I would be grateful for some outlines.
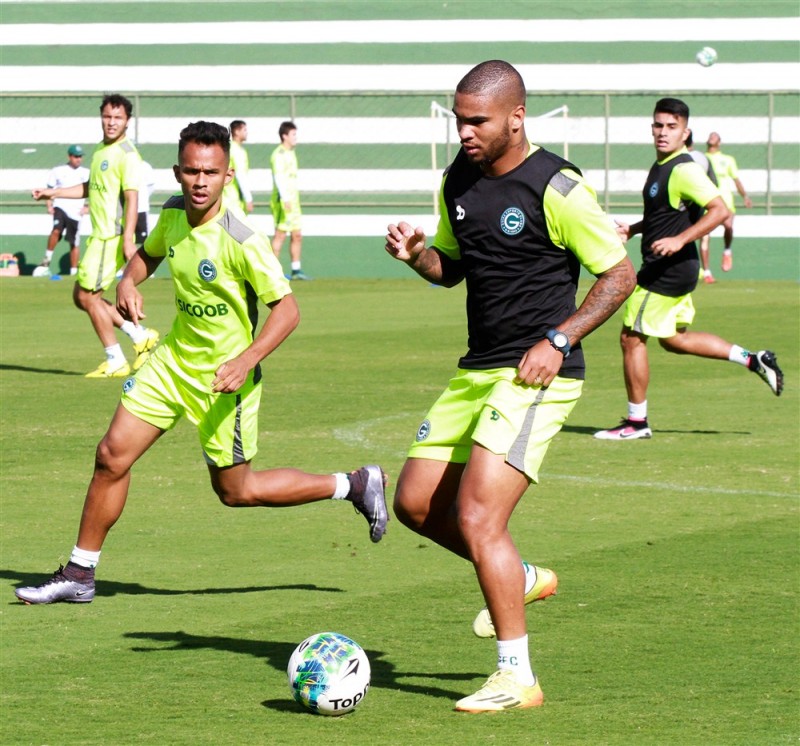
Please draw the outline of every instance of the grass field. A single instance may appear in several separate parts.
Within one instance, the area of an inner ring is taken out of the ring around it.
[[[586,341],[590,371],[582,400],[548,454],[540,485],[530,489],[514,517],[513,532],[525,557],[559,572],[559,595],[527,610],[533,660],[546,695],[544,708],[495,716],[454,714],[453,701],[475,689],[494,668],[494,643],[473,637],[469,626],[482,601],[470,567],[393,522],[382,544],[371,545],[364,521],[345,504],[324,503],[285,510],[231,510],[218,503],[209,486],[194,430],[184,422],[137,464],[127,509],[108,539],[98,573],[98,596],[92,604],[27,607],[14,600],[13,588],[39,580],[68,559],[97,443],[117,402],[120,382],[88,381],[82,375],[98,363],[101,352],[85,318],[70,306],[71,283],[4,278],[0,283],[1,530],[2,716],[0,743],[5,744],[577,744],[696,744],[725,746],[797,743],[800,733],[798,688],[800,556],[798,544],[798,284],[731,280],[697,289],[697,325],[743,345],[776,349],[788,383],[779,400],[756,377],[735,365],[672,356],[653,348],[650,405],[654,439],[629,443],[597,442],[591,431],[614,424],[626,409],[615,319]],[[267,364],[258,467],[289,465],[324,473],[378,461],[395,480],[418,422],[455,367],[464,346],[463,294],[412,280],[325,280],[295,287],[304,317],[299,330]],[[372,691],[354,714],[336,720],[308,715],[289,699],[284,671],[292,648],[307,635],[324,629],[345,632],[363,645],[373,663]],[[166,332],[172,317],[171,282],[156,279],[144,287],[150,323]]]

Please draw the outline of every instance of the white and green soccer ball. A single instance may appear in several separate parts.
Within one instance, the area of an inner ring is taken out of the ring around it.
[[[352,639],[334,632],[323,632],[308,637],[296,647],[290,658],[287,669],[289,688],[294,699],[315,713],[325,715],[342,715],[352,711],[365,697],[369,688],[371,673],[369,661],[363,649]]]
[[[713,47],[705,46],[696,55],[696,60],[702,67],[710,67],[716,63],[718,56],[716,51]]]

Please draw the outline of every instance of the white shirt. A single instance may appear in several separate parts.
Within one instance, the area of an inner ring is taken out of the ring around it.
[[[53,168],[47,180],[47,186],[51,188],[63,188],[83,184],[89,181],[89,169],[82,166],[73,169],[69,164],[63,164]],[[85,200],[81,198],[54,198],[52,207],[61,209],[70,219],[80,220]]]

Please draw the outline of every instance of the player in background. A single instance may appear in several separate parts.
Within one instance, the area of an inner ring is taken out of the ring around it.
[[[224,196],[228,203],[235,205],[246,214],[252,213],[254,208],[252,192],[250,186],[249,157],[244,145],[248,137],[247,123],[242,120],[235,120],[230,123],[229,129],[231,137],[230,152],[231,167],[234,172],[234,179],[225,187]]]
[[[303,271],[301,258],[302,248],[301,211],[298,183],[298,163],[296,154],[297,128],[292,121],[284,121],[279,127],[280,142],[271,155],[270,162],[273,184],[271,199],[271,209],[275,226],[275,231],[272,244],[275,255],[279,258],[286,235],[290,234],[290,251],[291,269],[290,280],[311,280]]]
[[[53,227],[48,237],[45,255],[40,265],[41,271],[35,271],[34,275],[50,275],[49,267],[58,241],[64,236],[70,247],[70,275],[76,275],[80,254],[80,220],[87,210],[84,198],[74,199],[57,198],[47,200],[47,208],[53,219]],[[67,163],[54,167],[48,176],[47,187],[53,189],[82,185],[89,180],[89,170],[82,165],[84,152],[80,145],[70,145],[67,151],[68,155]]]
[[[431,246],[427,247],[425,232],[404,222],[389,225],[384,249],[429,282],[450,288],[466,280],[469,347],[449,385],[420,426],[398,481],[394,509],[399,519],[410,528],[473,564],[486,604],[472,625],[479,637],[497,637],[497,670],[477,692],[456,702],[456,711],[481,712],[533,707],[543,703],[542,689],[531,667],[524,605],[554,594],[558,582],[554,571],[522,562],[508,525],[514,509],[531,483],[535,483],[547,448],[581,395],[585,367],[581,340],[619,309],[635,284],[635,273],[622,244],[588,184],[573,165],[528,141],[524,128],[526,90],[518,71],[505,61],[493,60],[474,67],[457,85],[453,108],[462,148],[444,174],[440,194],[440,222]],[[598,278],[577,310],[576,295],[581,265]]]
[[[259,407],[262,389],[260,364],[292,333],[299,321],[298,306],[267,239],[248,223],[240,211],[223,205],[223,188],[234,176],[229,164],[229,131],[221,125],[200,121],[181,131],[175,176],[183,193],[166,201],[154,230],[131,260],[117,289],[118,311],[134,323],[143,316],[143,298],[138,288],[166,257],[175,290],[177,314],[169,334],[145,365],[123,384],[122,397],[108,429],[97,448],[94,473],[86,496],[77,541],[68,563],[42,585],[16,589],[16,596],[27,603],[90,602],[95,594],[94,574],[105,538],[122,513],[127,497],[133,463],[184,416],[196,425],[212,487],[223,504],[232,507],[286,507],[332,498],[348,500],[368,519],[371,541],[379,542],[386,528],[385,476],[379,466],[365,466],[349,474],[316,475],[288,468],[253,471],[251,461],[257,451]],[[256,297],[270,309],[257,336]]]
[[[690,129],[685,145],[691,157],[705,172],[714,185],[718,185],[718,181],[712,165],[704,153],[694,149],[693,136]],[[707,234],[701,238],[700,249],[701,270],[704,283],[713,285],[716,281],[710,269],[709,254],[709,241],[710,235]]]
[[[698,282],[698,257],[695,241],[725,221],[729,213],[718,189],[684,147],[689,131],[689,108],[682,100],[665,97],[656,103],[651,128],[657,159],[650,171],[643,191],[644,215],[642,220],[632,225],[618,223],[618,233],[626,241],[633,235],[642,234],[641,246],[643,262],[637,276],[637,286],[627,303],[620,338],[625,383],[628,399],[628,415],[617,427],[596,432],[594,438],[606,440],[629,440],[652,437],[652,431],[648,423],[647,391],[649,384],[648,339],[654,336],[667,352],[728,361],[744,366],[764,380],[775,395],[780,395],[783,387],[783,376],[773,352],[768,350],[752,352],[710,333],[687,330],[695,315],[691,294]]]
[[[103,141],[93,151],[89,180],[81,185],[33,190],[32,195],[35,200],[59,198],[88,198],[92,230],[78,268],[73,294],[74,305],[88,314],[94,329],[105,350],[106,359],[93,371],[87,374],[88,378],[126,377],[131,369],[116,337],[115,327],[120,329],[132,340],[135,354],[133,369],[138,370],[158,341],[159,333],[121,316],[114,306],[104,299],[103,294],[115,280],[116,271],[137,252],[134,237],[137,218],[141,158],[126,133],[132,112],[132,103],[119,93],[104,96],[100,108]]]
[[[148,219],[151,205],[150,201],[155,188],[155,173],[150,163],[146,161],[141,160],[141,168],[140,187],[138,195],[138,208],[137,223],[135,233],[135,237],[137,245],[142,245],[146,239],[149,232],[149,226]]]
[[[721,140],[719,133],[711,132],[707,140],[705,154],[710,162],[716,174],[722,198],[729,211],[729,215],[723,223],[723,232],[724,248],[721,264],[722,271],[730,271],[733,265],[732,252],[732,245],[734,236],[733,227],[736,209],[733,191],[734,187],[743,199],[746,208],[752,208],[752,203],[739,177],[738,167],[735,158],[722,152],[720,148]],[[709,237],[705,237],[706,249],[708,249]]]

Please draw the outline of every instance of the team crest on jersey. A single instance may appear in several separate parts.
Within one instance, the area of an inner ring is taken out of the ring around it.
[[[130,392],[134,388],[135,384],[135,377],[128,377],[124,382],[122,388],[123,392],[126,393]]]
[[[217,270],[213,263],[208,259],[203,259],[198,266],[198,273],[201,279],[207,282],[211,282],[217,278]]]
[[[107,160],[104,160],[101,164],[101,171],[106,171],[108,168],[109,164]]]
[[[659,189],[658,182],[654,182],[651,186],[649,191],[649,195],[651,198],[655,198],[658,193]]]
[[[418,443],[427,439],[430,433],[431,426],[429,420],[425,419],[421,424],[418,430],[415,438]]]
[[[507,235],[513,236],[521,232],[525,224],[525,217],[523,212],[518,208],[514,207],[510,207],[503,212],[500,219],[500,226],[502,231]]]

